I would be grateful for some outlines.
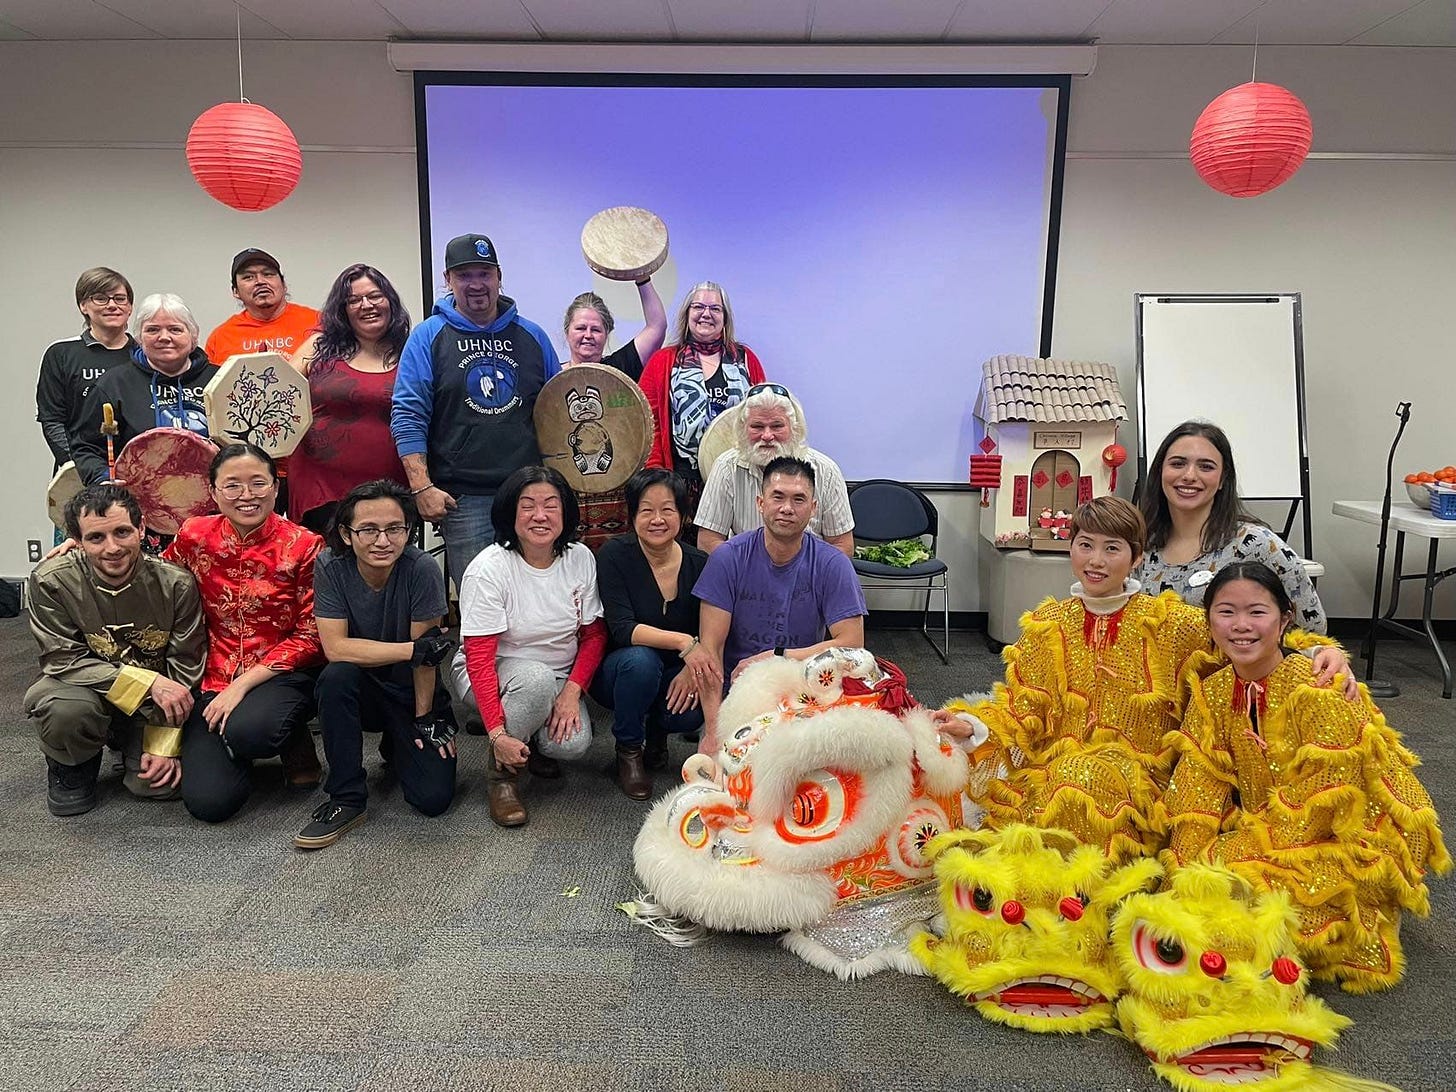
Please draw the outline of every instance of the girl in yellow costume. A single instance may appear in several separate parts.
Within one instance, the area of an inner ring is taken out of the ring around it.
[[[1400,910],[1429,913],[1425,871],[1450,868],[1431,799],[1412,771],[1418,763],[1362,687],[1356,703],[1312,686],[1312,668],[1304,657],[1287,655],[1285,632],[1294,611],[1281,581],[1258,563],[1240,562],[1219,571],[1204,596],[1213,640],[1231,664],[1206,678],[1192,680],[1190,701],[1181,727],[1167,738],[1180,757],[1157,815],[1171,837],[1164,863],[1221,862],[1258,885],[1288,891],[1298,912],[1298,950],[1316,977],[1339,980],[1350,993],[1378,990],[1398,982],[1404,966],[1399,940]]]
[[[1071,519],[1070,560],[1075,581],[1070,599],[1047,601],[1023,619],[1021,639],[1005,651],[1006,675],[990,701],[953,700],[945,709],[985,723],[1002,776],[991,780],[980,800],[994,826],[1015,822],[1066,829],[1116,859],[1154,853],[1162,846],[1161,833],[1151,821],[1152,809],[1166,785],[1174,756],[1165,738],[1180,722],[1187,694],[1185,673],[1211,673],[1222,662],[1213,654],[1203,612],[1168,592],[1156,597],[1143,594],[1131,574],[1141,560],[1146,531],[1139,509],[1119,498],[1105,495],[1078,508]],[[1317,650],[1315,666],[1326,683],[1349,664],[1336,646]],[[1329,642],[1300,633],[1299,642],[1311,646]]]

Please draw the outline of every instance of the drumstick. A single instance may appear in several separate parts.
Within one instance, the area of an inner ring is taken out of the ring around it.
[[[108,479],[114,478],[116,457],[115,452],[115,438],[119,433],[119,429],[115,419],[112,403],[103,403],[103,420],[100,430],[102,434],[106,436],[107,452]]]

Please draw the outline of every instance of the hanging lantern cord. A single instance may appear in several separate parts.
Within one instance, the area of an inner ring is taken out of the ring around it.
[[[235,3],[237,53],[238,61],[239,89],[240,102],[247,102],[244,92],[243,79],[243,64],[241,44],[241,12],[240,3]]]

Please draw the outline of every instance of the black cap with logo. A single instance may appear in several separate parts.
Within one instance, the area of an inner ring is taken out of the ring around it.
[[[454,238],[448,243],[445,252],[445,270],[449,271],[461,266],[472,264],[484,264],[500,267],[495,248],[489,237],[482,234],[465,234]]]

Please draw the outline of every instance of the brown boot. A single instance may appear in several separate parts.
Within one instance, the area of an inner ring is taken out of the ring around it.
[[[285,775],[286,784],[290,789],[312,790],[321,783],[321,767],[313,737],[306,724],[299,724],[290,734],[279,752]]]
[[[616,779],[623,792],[630,798],[636,800],[646,800],[651,797],[653,788],[652,776],[644,765],[644,749],[641,744],[629,745],[618,744],[616,748]]]
[[[522,826],[527,823],[528,815],[518,791],[516,774],[496,769],[488,780],[487,786],[489,809],[492,820],[499,826],[508,828]]]

